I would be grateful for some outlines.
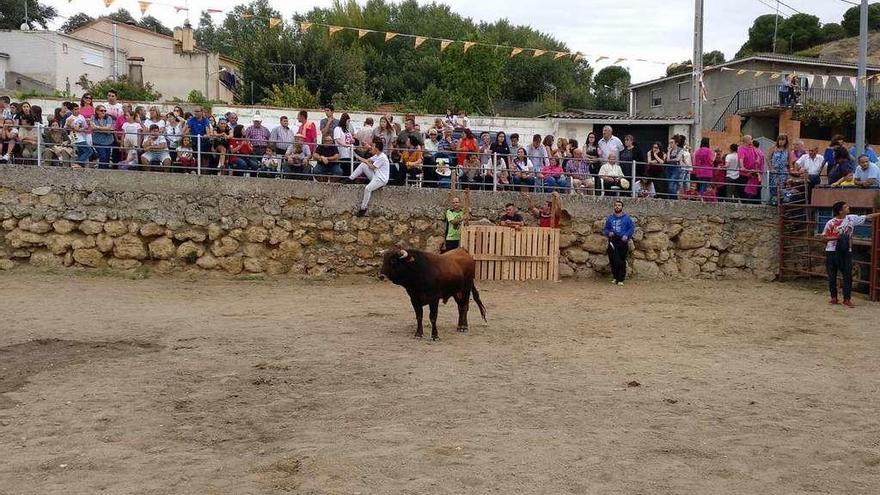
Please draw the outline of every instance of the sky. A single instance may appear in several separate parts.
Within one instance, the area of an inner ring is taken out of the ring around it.
[[[531,0],[435,0],[448,5],[454,11],[478,21],[492,22],[504,17],[515,24],[527,24],[566,43],[570,50],[585,53],[592,66],[598,70],[620,58],[640,58],[664,63],[625,61],[620,64],[630,69],[633,82],[640,82],[664,76],[667,64],[692,58],[694,6],[693,0],[629,0],[623,4],[614,1],[572,0],[556,0],[548,4]],[[757,16],[776,12],[776,2],[772,0],[704,0],[704,51],[721,50],[730,60],[747,38],[747,30]],[[238,4],[249,3],[241,0],[156,0],[146,11],[170,27],[181,25],[187,16],[186,12],[177,13],[173,6],[189,6],[189,20],[196,26],[202,9],[231,9]],[[818,16],[822,22],[840,22],[844,11],[852,5],[839,0],[786,0],[778,6],[780,15],[792,15],[794,10]],[[104,8],[104,0],[41,0],[46,4],[55,6],[64,17],[84,11],[94,16],[110,13],[121,7],[129,10],[137,19],[141,16],[137,0],[115,0],[110,8]],[[333,0],[269,0],[288,23],[294,12],[306,12],[317,6],[329,7]],[[605,56],[609,59],[595,63],[599,56]],[[214,14],[218,23],[225,14]],[[430,3],[434,0],[419,0],[419,3]],[[62,18],[53,28],[63,23]]]

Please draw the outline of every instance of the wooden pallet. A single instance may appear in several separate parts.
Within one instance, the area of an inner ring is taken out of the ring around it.
[[[518,230],[509,227],[482,225],[469,225],[462,229],[460,245],[469,251],[476,261],[476,272],[475,277],[479,280],[508,280],[525,281],[529,280],[558,281],[559,245],[559,229],[535,227],[524,227]]]

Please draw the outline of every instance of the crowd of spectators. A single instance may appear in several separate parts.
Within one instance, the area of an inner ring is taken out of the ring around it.
[[[474,131],[466,114],[449,111],[426,129],[421,129],[412,114],[399,121],[390,114],[366,118],[358,129],[346,112],[338,116],[330,105],[318,123],[310,120],[307,111],[299,111],[294,122],[284,115],[270,130],[258,112],[246,127],[234,112],[216,116],[197,106],[191,114],[178,105],[170,112],[120,102],[111,90],[105,103],[95,104],[90,94],[84,94],[79,102],[65,102],[49,116],[37,106],[0,97],[0,162],[34,162],[40,150],[43,163],[62,166],[174,171],[335,181],[370,181],[372,191],[386,184],[489,190],[531,190],[711,201],[760,201],[764,181],[769,177],[770,201],[785,197],[789,190],[803,184],[818,186],[825,175],[828,187],[877,187],[880,177],[876,156],[870,147],[858,160],[837,135],[822,155],[815,145],[806,150],[802,142],[789,143],[787,135],[780,134],[773,148],[765,151],[748,135],[723,150],[705,139],[693,150],[684,135],[674,135],[665,145],[657,141],[642,149],[631,135],[616,137],[609,125],[598,135],[590,131],[583,139],[536,135],[522,139],[517,133]],[[388,160],[388,169],[373,168],[371,158],[382,153]]]

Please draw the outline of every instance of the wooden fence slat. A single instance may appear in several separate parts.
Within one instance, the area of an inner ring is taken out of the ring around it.
[[[519,230],[499,226],[473,225],[462,228],[461,245],[471,253],[475,260],[475,277],[479,280],[547,280],[558,281],[559,244],[560,234],[557,229],[534,227],[525,227]]]

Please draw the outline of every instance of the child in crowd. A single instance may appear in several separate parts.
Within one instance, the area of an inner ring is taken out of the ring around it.
[[[679,193],[679,199],[684,200],[699,201],[703,200],[698,190],[698,185],[696,181],[688,183],[688,188]]]
[[[276,178],[280,178],[281,166],[281,160],[276,156],[272,147],[267,147],[261,161],[261,171],[266,172],[270,172],[270,174]]]
[[[636,183],[634,190],[636,196],[642,198],[654,198],[656,195],[656,190],[653,181],[646,177],[640,177]]]
[[[843,177],[832,185],[832,187],[855,187],[855,181],[853,172],[849,172]]]
[[[189,136],[183,136],[180,144],[177,148],[177,162],[187,173],[194,173],[193,169],[196,167],[196,161],[193,154],[191,139]]]
[[[702,201],[708,203],[718,203],[717,196],[717,191],[715,183],[709,183],[706,188],[702,195]]]
[[[449,166],[449,158],[441,158],[437,160],[436,173],[438,176],[439,185],[437,186],[440,188],[449,189],[451,186],[451,176],[452,172]]]

